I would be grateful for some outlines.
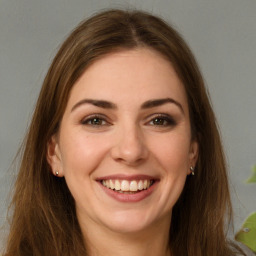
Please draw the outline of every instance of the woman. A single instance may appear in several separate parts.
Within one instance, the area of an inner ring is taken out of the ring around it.
[[[197,63],[188,47],[176,31],[158,18],[142,12],[132,11],[110,10],[96,15],[80,24],[71,34],[64,43],[57,54],[44,81],[24,147],[24,151],[12,204],[14,211],[5,255],[166,255],[182,255],[235,255],[240,250],[227,241],[225,225],[229,223],[232,214],[224,156],[215,119]]]

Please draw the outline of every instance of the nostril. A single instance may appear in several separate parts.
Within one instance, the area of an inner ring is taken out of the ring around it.
[[[143,162],[148,156],[148,152],[147,148],[143,145],[138,146],[134,146],[122,145],[122,144],[113,148],[111,152],[112,158],[116,161],[127,164],[128,165],[137,165]]]
[[[113,146],[110,152],[112,158],[117,162],[131,166],[136,166],[142,163],[148,156],[148,150],[147,145],[144,140],[144,136],[140,129],[133,120],[125,120],[116,132],[114,141],[112,143]]]
[[[145,159],[143,158],[139,158],[133,159],[125,157],[123,158],[121,158],[115,159],[115,161],[125,164],[129,166],[135,166],[139,165],[143,163]]]

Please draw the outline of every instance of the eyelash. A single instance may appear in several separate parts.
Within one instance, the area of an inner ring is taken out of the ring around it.
[[[145,124],[148,124],[152,126],[156,126],[158,127],[162,126],[164,127],[175,126],[177,123],[172,117],[166,114],[158,114],[151,117],[150,116],[150,120]],[[106,126],[111,125],[111,124],[104,115],[99,114],[95,114],[88,116],[81,120],[81,124],[98,128],[102,126]],[[155,122],[155,121],[160,122],[157,124],[151,122]],[[95,123],[91,123],[95,121],[97,122]]]
[[[175,120],[170,116],[165,114],[158,114],[156,115],[152,118],[150,119],[149,123],[153,123],[152,122],[157,120],[160,121],[160,124],[150,124],[153,126],[162,126],[166,127],[171,126],[175,126],[177,124]]]
[[[94,126],[95,127],[100,126],[98,127],[102,126],[106,126],[111,124],[107,121],[106,122],[106,117],[102,115],[98,114],[93,114],[95,115],[91,115],[83,119],[81,122],[82,125]],[[98,124],[94,124],[91,122],[98,120],[99,123],[100,121],[100,125],[98,122]],[[104,123],[104,124],[101,123],[105,122]]]

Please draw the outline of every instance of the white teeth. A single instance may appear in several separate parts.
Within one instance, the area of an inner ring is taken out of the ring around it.
[[[131,181],[129,189],[131,190],[129,191],[137,191],[138,190],[138,186],[137,181]]]
[[[146,180],[144,180],[143,187],[145,189],[147,189],[148,185],[148,181]]]
[[[121,191],[129,191],[130,190],[130,186],[128,181],[127,180],[123,180],[121,183]]]
[[[126,180],[113,180],[109,179],[111,180],[104,180],[102,181],[102,185],[110,189],[123,192],[135,192],[147,189],[153,184],[153,181],[147,180],[140,180],[138,181],[134,180],[130,181]]]
[[[109,187],[112,189],[116,188],[115,187],[115,185],[113,181],[111,179],[109,182]]]
[[[144,186],[143,185],[143,181],[141,179],[138,184],[138,188],[139,190],[143,190]]]
[[[115,188],[114,189],[118,191],[121,189],[120,184],[120,183],[117,179],[115,182]]]

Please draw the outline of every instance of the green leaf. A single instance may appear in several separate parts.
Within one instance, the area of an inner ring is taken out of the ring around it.
[[[240,231],[236,234],[235,239],[248,247],[254,252],[256,253],[256,212],[254,212],[247,218],[242,227]]]
[[[249,183],[256,183],[256,166],[253,166],[252,171],[253,174],[252,175],[246,182]]]

